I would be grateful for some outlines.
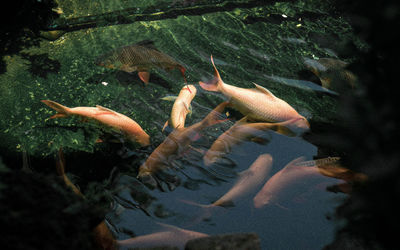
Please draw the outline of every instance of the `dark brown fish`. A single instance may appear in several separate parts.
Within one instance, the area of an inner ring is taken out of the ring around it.
[[[307,67],[312,72],[319,78],[323,87],[329,89],[340,92],[343,92],[349,89],[355,89],[357,81],[357,77],[353,73],[346,69],[348,63],[338,59],[328,58],[321,58],[317,60],[311,59],[306,58],[304,62]]]
[[[132,72],[137,71],[140,79],[146,84],[149,82],[150,74],[150,70],[153,68],[161,68],[166,70],[179,69],[186,83],[185,73],[186,69],[180,64],[167,54],[161,52],[155,47],[153,41],[145,40],[135,44],[121,47],[116,49],[97,58],[95,64],[107,68],[121,70],[127,72]]]

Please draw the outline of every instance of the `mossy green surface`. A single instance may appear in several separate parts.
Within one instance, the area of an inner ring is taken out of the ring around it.
[[[166,72],[154,69],[149,86],[142,86],[135,73],[131,76],[97,66],[93,63],[96,57],[113,49],[148,39],[153,41],[158,49],[174,58],[185,66],[188,80],[191,84],[211,77],[212,69],[210,62],[210,54],[214,56],[217,66],[224,81],[229,84],[249,88],[254,82],[268,88],[277,96],[285,100],[310,119],[328,123],[335,120],[336,100],[330,96],[285,85],[272,80],[267,76],[277,76],[292,79],[298,79],[298,72],[305,69],[303,62],[304,58],[332,57],[332,53],[312,38],[317,34],[321,36],[336,36],[337,40],[331,42],[338,48],[341,42],[351,40],[359,47],[365,46],[354,37],[351,28],[343,18],[324,14],[316,20],[311,19],[295,20],[291,18],[284,20],[278,24],[262,21],[246,24],[247,16],[267,18],[269,14],[282,14],[290,17],[308,10],[322,13],[329,10],[329,5],[324,5],[314,1],[298,1],[294,4],[282,3],[250,9],[238,9],[228,12],[213,13],[200,16],[183,16],[173,19],[109,26],[71,32],[65,34],[55,41],[43,40],[38,47],[25,48],[20,54],[6,56],[7,72],[0,76],[0,136],[3,146],[16,151],[24,150],[33,155],[44,156],[52,154],[61,147],[71,150],[93,152],[100,148],[95,142],[107,128],[91,122],[83,123],[77,118],[49,119],[55,112],[39,101],[49,99],[70,107],[101,105],[126,115],[138,122],[154,141],[160,141],[162,137],[161,130],[162,126],[169,116],[172,103],[159,99],[167,95],[176,95],[183,85],[183,80],[178,71]],[[113,1],[115,8],[108,8],[108,1],[98,1],[89,7],[71,1],[70,5],[60,5],[66,17],[85,15],[84,10],[94,10],[90,14],[99,14],[101,8],[111,11],[131,7],[134,1]],[[224,97],[201,91],[193,101],[211,110],[210,99],[217,104]],[[188,125],[206,116],[208,110],[194,107],[193,114],[188,120]],[[45,55],[48,59],[40,61],[33,61],[28,58]],[[158,1],[146,1],[147,6],[155,5]],[[354,59],[349,55],[345,60],[350,61]]]

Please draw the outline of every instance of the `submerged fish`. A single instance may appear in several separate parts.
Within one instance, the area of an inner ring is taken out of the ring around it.
[[[223,110],[228,104],[226,101],[220,104],[206,116],[203,120],[188,127],[184,128],[176,129],[170,133],[166,139],[153,151],[144,164],[140,166],[139,171],[138,177],[142,178],[158,171],[164,166],[168,165],[173,159],[185,150],[186,150],[190,143],[198,138],[201,131],[205,128],[209,126],[213,125],[222,121],[223,120],[218,119],[221,114]]]
[[[161,52],[155,47],[153,41],[145,40],[132,45],[124,46],[116,49],[97,58],[95,62],[98,65],[107,68],[120,70],[131,73],[132,72],[137,71],[140,79],[146,84],[149,82],[150,74],[150,70],[153,68],[161,68],[167,70],[171,70],[175,68],[179,69],[186,83],[185,73],[186,69],[180,64],[167,54]]]
[[[231,189],[224,195],[212,204],[214,206],[225,206],[230,205],[241,197],[245,196],[260,185],[262,184],[271,169],[273,160],[270,154],[263,154],[258,157],[248,169],[240,173],[239,177],[237,181]]]
[[[42,100],[42,102],[51,108],[57,111],[58,113],[49,118],[55,118],[66,117],[74,115],[92,119],[118,130],[124,134],[129,139],[134,142],[138,142],[141,146],[146,146],[150,144],[150,138],[148,134],[142,129],[140,125],[130,118],[122,114],[116,112],[107,108],[98,105],[95,107],[78,107],[70,108],[53,101],[49,100]]]
[[[342,92],[347,89],[354,89],[357,81],[357,77],[353,73],[346,69],[348,63],[338,59],[330,58],[321,58],[317,60],[306,58],[304,60],[305,65],[319,78],[323,87],[329,89],[340,92]]]
[[[278,204],[278,201],[284,197],[287,192],[291,193],[295,193],[300,192],[296,185],[302,184],[306,184],[307,181],[311,181],[314,179],[322,180],[327,178],[321,174],[317,166],[298,166],[298,163],[302,161],[301,158],[297,158],[289,163],[282,169],[271,177],[253,199],[254,207],[256,208],[260,208],[269,204],[273,203]]]
[[[214,79],[207,83],[199,81],[199,83],[202,88],[206,90],[220,92],[229,98],[234,107],[249,118],[249,119],[257,121],[278,122],[293,120],[293,124],[300,128],[305,129],[309,129],[309,122],[285,101],[276,97],[267,89],[254,83],[256,88],[250,89],[242,88],[227,84],[223,82],[211,56],[211,61],[214,68]]]
[[[264,123],[260,122],[252,123],[248,123],[246,116],[240,120],[218,137],[207,151],[203,157],[204,164],[208,166],[217,161],[221,157],[231,152],[232,148],[236,145],[248,140],[255,139],[259,140],[259,139],[263,140],[262,135],[262,131],[272,130],[276,132],[290,136],[295,135],[295,132],[289,129],[291,121],[282,122],[278,123]]]
[[[187,115],[190,111],[190,104],[192,100],[195,96],[197,91],[194,85],[188,85],[184,87],[183,87],[175,101],[171,111],[171,115],[169,121],[168,120],[164,126],[164,128],[169,125],[170,126],[175,129],[178,128],[183,128],[185,124],[185,120]]]
[[[162,231],[145,235],[137,236],[133,238],[118,241],[118,246],[122,249],[148,249],[158,247],[176,247],[183,250],[185,247],[186,242],[192,239],[209,236],[206,234],[202,233],[188,230],[173,226],[160,223],[156,223],[166,228]]]

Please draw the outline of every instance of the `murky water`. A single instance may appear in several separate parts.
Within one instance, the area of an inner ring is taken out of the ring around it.
[[[100,67],[94,63],[99,56],[119,47],[150,39],[159,51],[169,55],[186,68],[187,81],[197,87],[197,94],[192,102],[192,114],[185,119],[187,127],[200,121],[217,105],[227,99],[221,93],[205,91],[196,83],[212,78],[213,70],[210,58],[211,54],[225,83],[244,88],[251,88],[257,83],[288,103],[311,123],[311,129],[306,135],[317,133],[319,127],[335,125],[338,91],[321,86],[322,81],[308,69],[304,61],[326,58],[350,62],[356,59],[345,45],[350,40],[360,48],[364,46],[353,34],[350,26],[343,18],[330,14],[330,6],[316,1],[298,1],[291,3],[258,4],[223,10],[212,11],[212,6],[223,7],[228,3],[240,4],[246,1],[59,1],[60,17],[76,22],[83,21],[74,19],[94,15],[97,27],[72,29],[53,41],[43,39],[38,46],[24,48],[20,53],[4,56],[8,71],[0,75],[1,91],[0,112],[6,119],[0,119],[4,147],[12,148],[16,152],[24,151],[35,157],[50,157],[61,147],[65,149],[67,159],[78,152],[85,152],[101,159],[105,155],[112,157],[113,163],[106,166],[92,165],[81,166],[95,176],[98,168],[110,175],[113,168],[118,170],[107,189],[114,198],[113,207],[107,215],[107,223],[117,239],[122,240],[163,230],[157,222],[211,235],[235,232],[256,232],[261,239],[262,249],[321,249],[333,239],[335,228],[332,213],[345,195],[326,191],[326,187],[341,182],[335,178],[323,177],[301,181],[285,192],[277,201],[260,208],[255,208],[253,199],[267,181],[294,159],[302,156],[306,160],[335,156],[305,136],[290,137],[271,131],[260,133],[257,140],[247,140],[236,146],[217,163],[207,166],[203,163],[203,155],[220,135],[231,127],[242,115],[233,109],[228,110],[230,120],[205,129],[199,138],[173,160],[166,163],[165,174],[157,174],[158,188],[150,189],[136,177],[139,168],[149,155],[166,137],[169,130],[162,132],[163,125],[169,118],[173,102],[160,99],[166,96],[177,95],[185,84],[179,70],[152,69],[149,84],[145,86],[136,74]],[[136,121],[151,136],[151,146],[140,148],[123,140],[124,144],[107,141],[96,143],[99,138],[110,136],[114,139],[120,139],[114,132],[95,123],[83,122],[76,118],[48,119],[56,113],[39,101],[49,99],[70,107],[100,105],[125,115]],[[261,154],[269,154],[274,160],[266,178],[229,207],[207,207],[229,191],[240,177]],[[118,11],[117,15],[149,15],[154,19],[114,25],[101,15]],[[161,13],[179,9],[187,10],[187,15],[181,14],[175,18],[155,17]],[[74,175],[80,176],[79,161],[71,161],[76,163]],[[206,11],[208,7],[211,13],[196,15],[196,11]]]

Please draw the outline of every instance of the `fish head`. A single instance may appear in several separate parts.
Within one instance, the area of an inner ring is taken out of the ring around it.
[[[310,128],[310,125],[308,121],[305,117],[301,116],[300,115],[299,119],[296,120],[295,123],[297,127],[302,129],[307,130]]]
[[[113,61],[109,58],[105,58],[105,59],[101,57],[102,58],[98,58],[95,60],[95,64],[102,67],[110,69],[115,69],[116,67],[116,66]]]

